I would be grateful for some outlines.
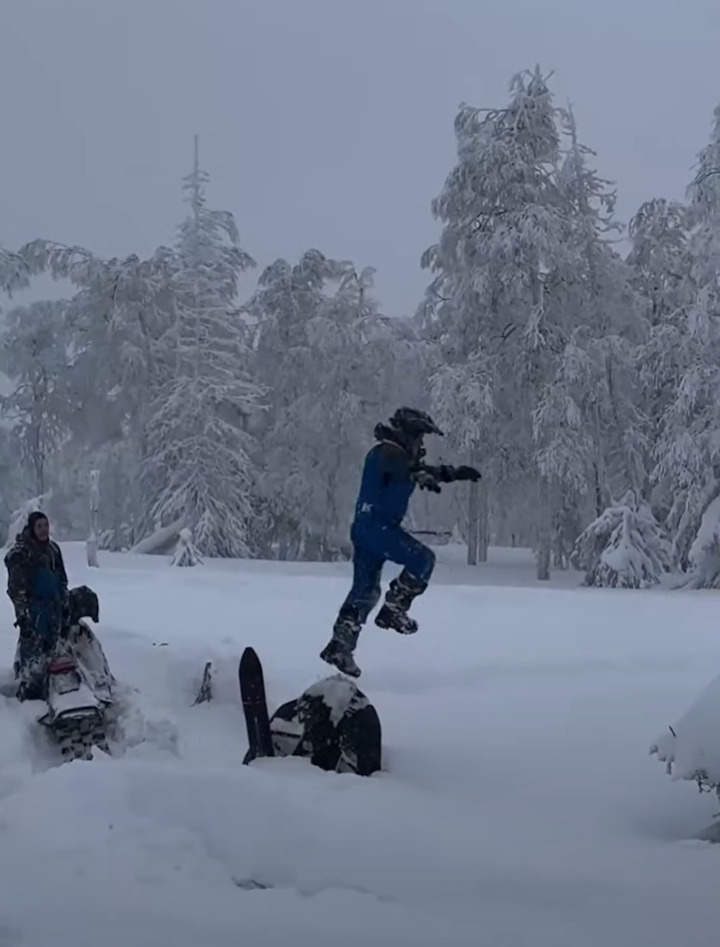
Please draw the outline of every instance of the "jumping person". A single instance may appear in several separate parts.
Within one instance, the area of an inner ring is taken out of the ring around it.
[[[351,532],[354,574],[352,587],[338,614],[330,641],[320,654],[321,659],[356,678],[361,673],[353,656],[361,629],[381,596],[380,579],[384,562],[390,561],[404,567],[399,576],[390,583],[383,606],[374,619],[377,626],[410,635],[418,630],[417,622],[407,614],[413,600],[425,590],[435,565],[435,553],[402,528],[401,524],[416,486],[440,493],[440,483],[466,480],[477,481],[481,475],[473,467],[431,466],[424,463],[423,437],[428,434],[443,434],[427,413],[405,406],[397,410],[387,424],[378,424],[373,432],[378,442],[366,456]]]

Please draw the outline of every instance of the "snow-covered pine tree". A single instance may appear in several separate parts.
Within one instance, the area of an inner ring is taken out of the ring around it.
[[[619,502],[614,502],[584,530],[577,540],[571,556],[571,565],[586,572],[584,582],[586,586],[638,589],[658,584],[664,574],[670,572],[672,567],[672,548],[669,540],[646,502],[638,499],[633,491],[628,491]]]
[[[144,434],[149,408],[163,378],[163,367],[158,342],[170,322],[169,288],[174,255],[162,247],[144,261],[133,255],[123,259],[101,259],[86,249],[39,240],[22,247],[20,254],[30,273],[47,273],[56,278],[69,280],[78,292],[66,303],[67,344],[70,355],[65,381],[70,434],[58,456],[54,474],[59,496],[58,508],[65,527],[71,528],[87,521],[86,480],[88,466],[100,469],[104,485],[104,501],[100,525],[103,542],[113,549],[131,546],[142,512],[137,473],[144,453]]]
[[[13,440],[11,431],[3,425],[0,426],[0,538],[4,535],[9,525],[11,516],[21,499],[26,493],[26,481],[17,455],[16,444]]]
[[[688,554],[690,572],[682,587],[693,589],[699,589],[720,588],[720,497],[716,497],[707,507],[702,517],[700,526]]]
[[[0,291],[10,296],[13,291],[27,286],[29,281],[29,273],[27,265],[21,256],[15,253],[8,251],[0,246]]]
[[[48,469],[53,455],[68,431],[70,409],[67,384],[67,378],[70,355],[67,342],[67,304],[62,300],[50,302],[37,302],[25,307],[17,307],[6,313],[0,341],[0,369],[9,379],[11,386],[10,394],[0,397],[0,410],[12,429],[14,439],[31,488],[41,495],[48,486]]]
[[[302,438],[306,475],[313,488],[311,515],[322,548],[347,550],[347,536],[364,455],[371,443],[375,425],[408,399],[422,369],[416,358],[418,351],[408,340],[402,341],[391,320],[382,316],[373,293],[373,269],[367,268],[358,273],[353,264],[345,263],[341,267],[335,290],[327,295],[306,328],[308,371],[303,393],[296,406],[298,421],[303,417]]]
[[[192,567],[203,564],[203,560],[193,542],[191,529],[184,528],[179,531],[177,546],[170,561],[170,566],[183,567]]]
[[[444,225],[439,243],[425,251],[421,264],[435,274],[424,303],[424,320],[440,347],[441,363],[432,379],[434,407],[458,452],[474,461],[481,460],[491,505],[515,510],[520,521],[512,529],[540,549],[539,573],[545,578],[550,542],[551,506],[538,469],[533,436],[533,415],[540,390],[552,374],[558,344],[556,327],[549,321],[544,289],[555,270],[565,268],[570,246],[565,203],[554,173],[560,157],[556,111],[545,77],[537,70],[514,77],[508,107],[487,112],[463,105],[455,121],[458,161],[433,205],[433,213]]]
[[[570,108],[562,113],[568,145],[557,179],[567,208],[568,238],[572,249],[545,280],[546,307],[556,331],[554,339],[558,355],[553,374],[541,391],[533,422],[538,466],[551,492],[557,535],[566,534],[590,513],[597,517],[612,497],[630,488],[641,490],[645,484],[647,447],[643,414],[636,409],[639,398],[635,369],[636,346],[642,337],[641,313],[630,283],[630,271],[612,247],[612,236],[623,228],[614,220],[615,193],[588,163],[594,152],[579,142],[574,115]]]
[[[313,531],[311,507],[313,484],[302,461],[299,448],[304,440],[296,425],[305,423],[297,408],[298,400],[308,388],[314,386],[316,377],[310,368],[306,330],[308,324],[323,304],[325,282],[338,273],[338,265],[316,249],[308,250],[295,265],[279,258],[264,270],[259,279],[257,290],[245,308],[254,325],[254,362],[258,380],[267,388],[266,409],[262,419],[262,467],[261,489],[270,524],[270,542],[281,559],[293,559],[301,556],[306,534]]]
[[[168,376],[157,395],[147,428],[143,480],[151,522],[183,519],[199,551],[207,556],[242,557],[252,554],[256,488],[252,437],[248,430],[249,419],[257,411],[263,391],[249,374],[250,355],[246,329],[236,302],[239,275],[255,263],[241,247],[236,223],[230,212],[208,209],[205,194],[209,176],[200,168],[196,136],[194,167],[183,183],[191,213],[182,224],[172,264],[172,323],[159,342],[168,367]]]
[[[663,459],[667,448],[666,427],[683,373],[688,314],[693,304],[694,290],[691,275],[693,265],[688,208],[677,202],[654,199],[643,204],[630,223],[631,250],[626,260],[633,270],[633,284],[642,302],[648,337],[638,350],[637,362],[641,393],[638,403],[646,418],[649,442],[653,445],[652,479],[654,483],[653,502],[664,514],[666,524],[674,537],[679,560],[686,566],[692,536],[698,523],[696,514],[686,519],[684,514],[699,504],[687,502],[691,483],[681,485],[670,471],[658,465]]]
[[[375,423],[393,410],[420,380],[419,342],[409,325],[382,317],[373,296],[372,271],[369,267],[359,273],[351,263],[331,260],[315,250],[307,252],[294,267],[280,259],[265,271],[248,309],[256,323],[257,371],[270,390],[263,448],[265,497],[271,514],[274,545],[282,558],[333,558],[347,553],[347,535],[363,454],[369,445]]]
[[[688,208],[679,202],[656,198],[643,203],[630,222],[628,231],[631,243],[631,249],[626,261],[632,269],[632,281],[644,305],[644,316],[650,326],[662,326],[686,307],[689,271],[691,260],[688,240],[689,220]]]
[[[700,152],[697,173],[689,188],[690,265],[686,280],[680,279],[668,308],[669,312],[654,332],[657,381],[672,384],[673,394],[663,412],[657,444],[654,477],[673,501],[667,523],[673,531],[676,554],[682,566],[690,565],[690,549],[707,507],[720,491],[720,440],[717,433],[720,428],[720,109],[719,105],[715,112],[710,143]],[[680,255],[681,278],[687,256]]]
[[[307,456],[313,453],[316,436],[308,443],[305,412],[306,392],[317,383],[308,344],[307,327],[325,302],[325,283],[339,272],[338,264],[314,249],[305,253],[295,266],[279,259],[266,269],[259,280],[258,289],[248,308],[256,322],[256,344],[258,376],[268,388],[268,408],[263,436],[263,489],[271,524],[272,542],[281,558],[312,557],[306,546],[320,546],[320,531],[314,517],[314,497],[318,482],[313,474],[308,476]]]

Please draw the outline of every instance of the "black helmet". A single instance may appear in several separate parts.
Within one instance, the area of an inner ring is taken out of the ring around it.
[[[427,434],[436,434],[443,437],[443,433],[427,413],[417,409],[408,407],[400,407],[390,419],[391,427],[405,434],[415,437]]]

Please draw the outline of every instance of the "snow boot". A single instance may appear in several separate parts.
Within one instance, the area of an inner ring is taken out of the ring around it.
[[[343,673],[353,677],[359,677],[361,673],[360,669],[354,661],[353,654],[362,625],[354,614],[345,614],[341,613],[336,620],[333,630],[333,637],[320,654],[320,658],[327,663],[335,667]]]
[[[404,569],[399,576],[391,582],[385,597],[385,602],[375,618],[375,624],[379,627],[385,629],[391,629],[401,634],[407,635],[416,633],[418,629],[418,623],[408,615],[408,611],[415,598],[425,590],[427,583],[414,577]]]
[[[18,648],[14,665],[15,678],[17,682],[16,698],[21,702],[28,701],[42,701],[47,699],[47,671],[50,659],[46,654],[33,655],[22,660],[19,659],[20,650]]]

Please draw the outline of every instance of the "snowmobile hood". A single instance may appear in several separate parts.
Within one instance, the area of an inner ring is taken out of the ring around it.
[[[71,624],[77,624],[81,618],[89,618],[95,623],[99,623],[99,600],[97,594],[90,588],[86,586],[81,586],[69,589],[70,619]]]

